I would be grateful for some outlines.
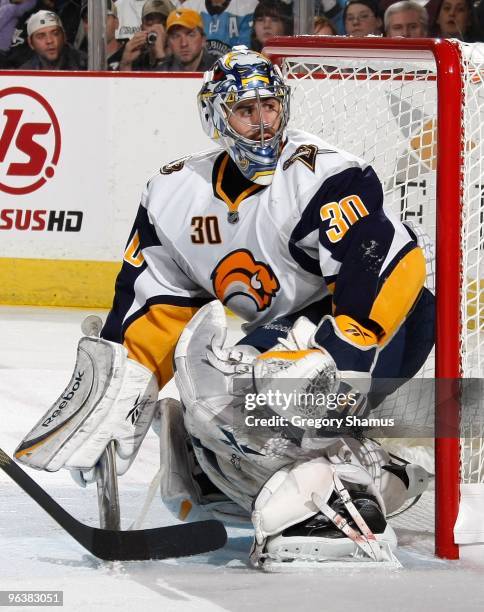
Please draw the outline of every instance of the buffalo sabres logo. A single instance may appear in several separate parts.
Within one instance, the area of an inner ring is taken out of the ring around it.
[[[217,264],[211,275],[214,292],[224,305],[228,304],[230,300],[235,300],[232,304],[238,303],[239,307],[233,309],[237,312],[241,310],[248,310],[247,299],[256,307],[257,311],[262,311],[268,308],[280,287],[280,283],[269,265],[260,261],[256,261],[251,252],[245,249],[239,249],[228,254]]]
[[[293,163],[299,160],[301,162],[306,166],[314,173],[315,169],[316,161],[316,157],[319,151],[317,146],[312,144],[306,144],[298,147],[294,153],[284,162],[283,166],[283,170],[287,170]]]
[[[186,161],[191,157],[186,155],[185,157],[181,158],[170,163],[166,164],[160,168],[160,173],[166,175],[182,170]]]

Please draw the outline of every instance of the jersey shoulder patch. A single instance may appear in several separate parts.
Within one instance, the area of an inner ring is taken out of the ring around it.
[[[320,149],[316,144],[303,144],[298,146],[294,153],[283,163],[283,170],[285,171],[293,164],[298,161],[308,168],[311,172],[315,173],[317,154],[331,153],[335,152],[328,149]]]
[[[172,174],[173,173],[182,170],[186,162],[193,156],[187,155],[164,165],[160,169],[160,173],[164,175]]]

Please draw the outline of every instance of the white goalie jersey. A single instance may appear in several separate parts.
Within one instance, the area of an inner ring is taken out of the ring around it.
[[[173,350],[184,327],[201,305],[217,299],[247,322],[247,331],[285,315],[296,312],[330,294],[335,316],[343,315],[357,321],[372,320],[382,343],[391,336],[402,322],[421,290],[425,274],[424,258],[412,235],[404,225],[384,208],[382,187],[373,169],[358,158],[333,148],[318,138],[302,131],[289,130],[271,186],[263,186],[246,181],[226,152],[216,150],[181,159],[165,166],[147,184],[125,252],[123,267],[117,280],[114,304],[102,333],[103,338],[125,344],[130,357],[154,371],[161,386],[171,378]]]

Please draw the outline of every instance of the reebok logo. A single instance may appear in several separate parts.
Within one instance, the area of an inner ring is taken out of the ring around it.
[[[81,385],[84,376],[84,372],[78,372],[75,377],[74,382],[71,388],[60,398],[61,400],[59,404],[55,409],[45,420],[42,424],[43,427],[47,427],[61,414],[64,409],[74,397],[76,393],[79,389]]]
[[[357,326],[353,324],[352,325],[344,330],[348,335],[351,335],[356,337],[369,338],[371,339],[371,335],[369,333],[365,333],[362,329]]]
[[[348,337],[351,341],[361,346],[373,346],[376,342],[376,338],[373,333],[353,323],[348,323],[344,326],[343,331],[344,335]]]
[[[135,401],[135,403],[133,407],[128,413],[126,420],[130,420],[134,427],[137,422],[142,411],[146,405],[148,400],[144,399],[140,401],[140,394],[139,394]]]

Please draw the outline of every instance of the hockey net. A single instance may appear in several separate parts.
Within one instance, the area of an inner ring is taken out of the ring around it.
[[[355,154],[372,164],[382,182],[386,204],[404,221],[423,231],[431,240],[424,239],[427,261],[427,286],[436,293],[436,347],[418,376],[433,379],[479,379],[484,370],[484,44],[464,44],[457,41],[303,36],[273,39],[263,51],[280,65],[291,88],[291,126],[319,135],[330,144]],[[467,486],[484,485],[484,453],[482,408],[471,411],[460,410],[460,403],[447,405],[451,420],[461,415],[459,436],[436,434],[435,446],[436,498],[436,549],[438,555],[450,558],[459,556],[453,533],[461,498]],[[428,397],[417,392],[403,398],[406,413],[418,415]],[[397,441],[420,451],[434,440],[417,439]],[[484,542],[484,532],[470,536],[467,540]],[[401,408],[402,396],[392,398]],[[482,515],[469,520],[482,523]]]

